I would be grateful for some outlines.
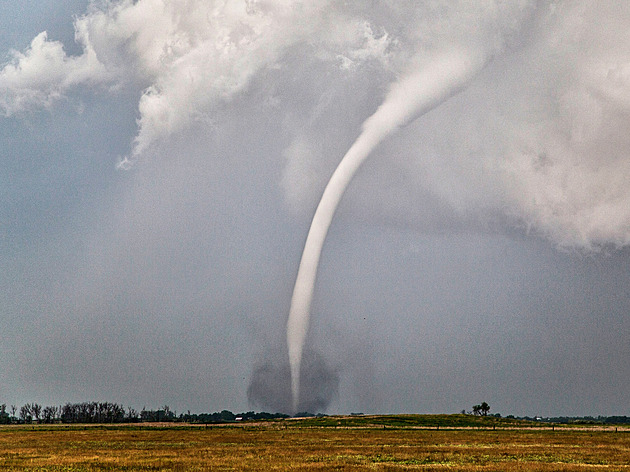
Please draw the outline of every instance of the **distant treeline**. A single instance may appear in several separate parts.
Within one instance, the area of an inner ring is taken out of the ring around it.
[[[144,408],[140,411],[114,403],[104,402],[85,402],[81,403],[68,403],[62,406],[42,406],[36,403],[30,403],[18,408],[12,404],[8,409],[6,404],[0,404],[0,424],[22,424],[41,423],[45,424],[60,423],[68,424],[77,423],[129,423],[154,422],[217,423],[251,420],[283,418],[289,417],[288,415],[277,413],[256,412],[252,411],[236,414],[226,410],[214,413],[191,414],[189,410],[187,413],[178,415],[167,406],[157,410],[148,410]]]
[[[24,405],[19,408],[13,405],[0,404],[0,424],[28,424],[35,423],[46,424],[61,423],[65,424],[80,423],[143,423],[160,422],[209,423],[225,423],[243,421],[288,418],[287,414],[248,411],[243,413],[236,413],[226,410],[220,412],[195,414],[190,412],[178,414],[167,406],[154,410],[148,410],[144,408],[140,411],[114,403],[104,402],[84,402],[82,403],[68,403],[62,406],[42,406],[36,403],[31,403]],[[509,415],[505,418],[560,424],[630,424],[630,417],[626,416],[540,417],[517,416]],[[305,412],[295,414],[299,417],[315,415]],[[501,418],[500,414],[489,415]]]
[[[543,420],[547,422],[558,423],[565,423],[569,424],[573,423],[578,424],[630,424],[630,417],[626,416],[599,416],[597,417],[585,416],[583,417],[562,417],[544,418]]]
[[[570,424],[630,424],[630,417],[626,416],[599,416],[595,417],[591,416],[575,417],[564,416],[558,417],[530,417],[526,416],[522,417],[516,417],[512,415],[508,415],[507,418],[520,419],[520,420],[537,421],[547,423]]]

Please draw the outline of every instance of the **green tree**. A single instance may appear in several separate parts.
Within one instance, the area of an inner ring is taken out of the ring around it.
[[[6,404],[2,404],[1,406],[0,404],[0,424],[9,424],[10,422],[10,417],[6,410]]]
[[[486,402],[482,402],[481,404],[473,406],[473,414],[477,416],[487,416],[490,410],[490,406]]]

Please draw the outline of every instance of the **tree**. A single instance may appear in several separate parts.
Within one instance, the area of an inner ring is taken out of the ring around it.
[[[43,410],[42,415],[42,419],[44,423],[54,423],[58,415],[58,407],[46,406]]]
[[[236,417],[231,411],[227,410],[222,410],[220,413],[220,419],[223,421],[234,421]]]
[[[31,423],[32,421],[32,416],[31,405],[29,404],[25,404],[27,405],[23,405],[20,409],[20,419],[25,423]]]
[[[486,402],[482,402],[481,404],[473,406],[473,414],[477,416],[487,416],[490,410],[490,406]]]
[[[33,403],[31,406],[31,410],[32,414],[35,418],[38,423],[39,421],[42,410],[42,406],[36,403]]]
[[[127,410],[128,412],[126,418],[127,421],[132,422],[137,422],[139,419],[139,413],[134,408],[130,407],[129,406]]]
[[[6,411],[6,404],[2,404],[1,406],[0,404],[0,424],[9,424],[10,422],[10,417],[8,413]]]

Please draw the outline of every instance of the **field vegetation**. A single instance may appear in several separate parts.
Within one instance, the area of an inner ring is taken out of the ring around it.
[[[0,470],[17,471],[136,471],[277,470],[439,470],[462,471],[555,471],[630,470],[630,429],[620,426],[563,426],[489,417],[472,417],[468,415],[394,415],[390,416],[358,416],[252,421],[218,425],[190,425],[173,423],[114,425],[13,425],[0,427]]]

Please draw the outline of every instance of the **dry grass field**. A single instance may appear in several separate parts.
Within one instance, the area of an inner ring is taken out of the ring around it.
[[[431,427],[409,421],[381,421],[377,418],[363,417],[361,421],[346,421],[327,419],[323,422],[291,420],[208,427],[175,425],[149,426],[138,425],[116,426],[14,426],[0,428],[0,470],[31,471],[110,471],[305,470],[337,470],[344,471],[367,470],[530,471],[557,471],[630,470],[630,429],[574,428],[521,428],[503,424],[481,427]]]

